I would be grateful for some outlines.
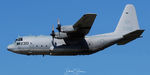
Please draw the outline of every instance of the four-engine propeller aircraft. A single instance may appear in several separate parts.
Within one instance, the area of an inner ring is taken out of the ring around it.
[[[58,26],[56,29],[60,32],[55,33],[54,31],[54,27],[53,25],[51,36],[26,36],[17,38],[15,42],[12,44],[8,46],[8,50],[16,53],[28,55],[88,55],[104,49],[110,46],[115,44],[119,45],[123,45],[137,38],[141,37],[141,35],[144,31],[139,28],[138,22],[135,9],[133,5],[131,4],[127,4],[123,12],[119,22],[114,32],[102,34],[91,36],[86,36],[90,30],[94,21],[96,17],[96,14],[86,14],[81,17],[74,25],[66,26],[61,26],[61,25],[58,19]]]

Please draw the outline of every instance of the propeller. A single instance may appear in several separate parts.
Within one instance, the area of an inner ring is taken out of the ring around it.
[[[54,41],[55,34],[54,29],[54,25],[52,25],[52,33],[50,34],[52,37]]]
[[[60,34],[61,30],[61,26],[59,18],[57,20],[57,28],[56,28],[59,32]]]

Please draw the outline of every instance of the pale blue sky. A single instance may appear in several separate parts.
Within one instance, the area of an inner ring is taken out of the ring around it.
[[[79,69],[85,71],[85,73],[81,73],[80,75],[150,75],[150,46],[149,42],[150,34],[150,1],[148,0],[0,0],[0,36],[1,34],[0,43],[0,75],[64,75],[65,70],[72,69]],[[143,35],[144,37],[131,42],[123,46],[119,46],[115,45],[104,50],[96,53],[92,55],[84,56],[45,56],[44,58],[41,56],[31,56],[21,55],[10,52],[6,50],[8,44],[12,43],[18,35],[22,36],[33,35],[48,35],[51,33],[52,23],[56,28],[57,20],[58,16],[61,20],[61,24],[66,25],[74,24],[83,14],[88,13],[95,13],[98,15],[89,34],[88,35],[100,34],[103,33],[112,32],[115,28],[126,4],[133,3],[136,8],[140,26],[141,28],[146,30]]]

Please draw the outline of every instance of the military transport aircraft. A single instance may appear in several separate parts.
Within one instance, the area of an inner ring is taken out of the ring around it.
[[[141,37],[141,35],[144,31],[139,28],[138,22],[135,9],[133,5],[131,4],[127,4],[123,12],[119,22],[114,32],[102,34],[100,34],[92,36],[86,36],[90,30],[94,21],[96,17],[96,14],[85,14],[73,25],[67,26],[63,26],[61,25],[59,19],[58,22],[58,26],[56,29],[60,32],[55,33],[54,30],[54,25],[52,28],[52,32],[50,35],[52,36],[26,36],[17,38],[14,43],[9,45],[8,48],[8,50],[16,53],[28,55],[70,55],[87,55],[92,54],[96,52],[100,51],[110,46],[115,44],[119,45],[123,45],[131,41]]]

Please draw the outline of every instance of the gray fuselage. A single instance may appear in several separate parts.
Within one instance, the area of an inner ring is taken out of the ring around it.
[[[17,38],[22,40],[17,40],[12,44],[8,46],[8,50],[16,53],[30,55],[86,55],[91,54],[104,49],[105,48],[114,44],[123,37],[119,36],[117,36],[113,33],[106,33],[108,34],[104,34],[92,36],[88,36],[83,39],[82,38],[79,42],[72,44],[69,45],[65,43],[64,39],[54,39],[53,41],[51,36],[27,36],[19,38]]]

